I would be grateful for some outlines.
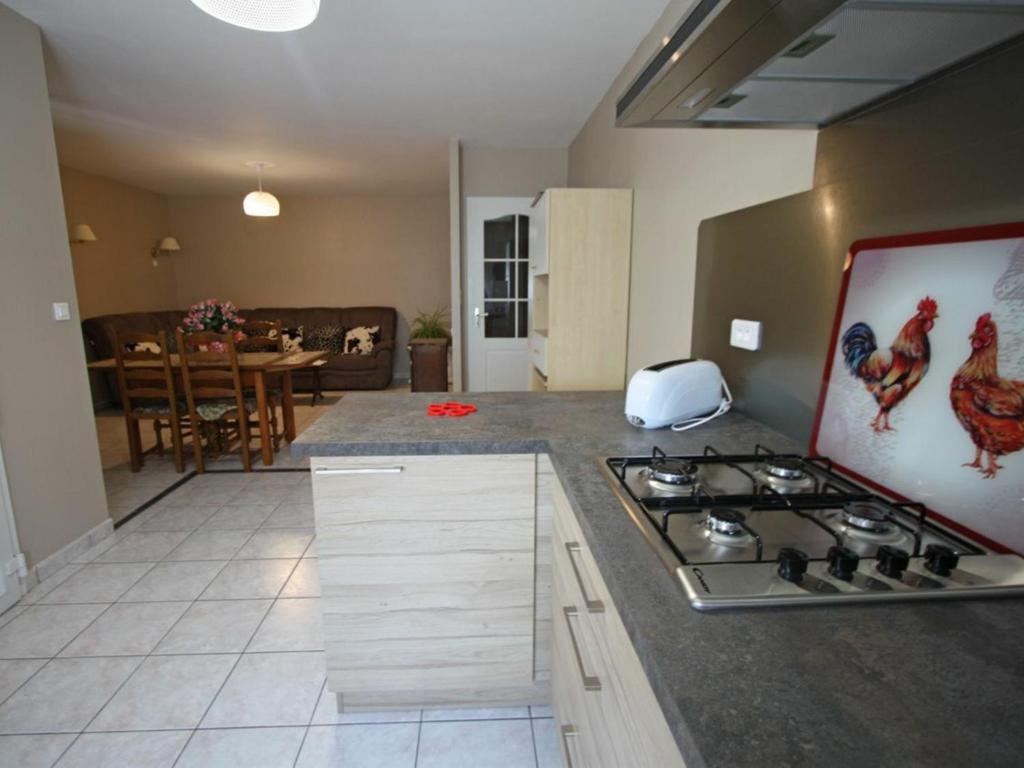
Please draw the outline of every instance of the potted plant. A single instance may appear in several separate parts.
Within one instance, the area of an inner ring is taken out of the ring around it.
[[[411,390],[427,392],[448,391],[448,348],[450,340],[450,334],[447,309],[439,308],[431,312],[419,312],[411,323],[409,345],[411,372]]]

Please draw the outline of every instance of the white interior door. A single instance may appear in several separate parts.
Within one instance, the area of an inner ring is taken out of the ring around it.
[[[0,448],[0,613],[11,606],[22,596],[18,570],[19,563],[16,559],[18,546],[12,508],[3,459],[2,448]]]
[[[529,388],[528,314],[529,274],[528,230],[531,198],[467,197],[466,211],[467,245],[465,319],[467,350],[467,388],[471,391],[523,391]]]

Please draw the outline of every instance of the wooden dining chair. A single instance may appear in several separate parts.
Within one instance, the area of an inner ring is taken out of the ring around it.
[[[239,442],[243,466],[246,472],[252,471],[250,446],[255,426],[250,417],[257,411],[255,398],[246,396],[243,387],[237,352],[233,335],[204,332],[186,335],[178,330],[177,339],[187,408],[195,436],[192,442],[197,472],[204,473],[205,469],[202,441],[198,436],[201,425],[211,425],[221,428],[219,432],[229,444],[236,438]],[[207,431],[207,442],[212,438]]]
[[[243,340],[236,342],[236,347],[239,352],[271,352],[284,353],[284,345],[281,321],[250,320],[239,329],[246,335]],[[278,451],[283,436],[280,430],[277,415],[277,408],[283,408],[283,395],[279,376],[269,379],[266,391],[266,402],[271,434],[271,441],[274,451]]]
[[[166,331],[154,334],[119,332],[111,329],[116,365],[116,376],[127,427],[131,469],[135,473],[142,469],[145,454],[155,451],[162,455],[164,450],[162,433],[163,425],[168,425],[172,438],[176,472],[184,473],[184,459],[183,438],[189,434],[187,416],[174,385],[175,376],[171,363]],[[143,451],[139,421],[152,421],[156,435],[156,446],[148,451]]]

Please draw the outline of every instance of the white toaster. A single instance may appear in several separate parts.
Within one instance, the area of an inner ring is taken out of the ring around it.
[[[635,426],[646,428],[658,428],[671,425],[678,429],[695,426],[728,411],[732,400],[718,366],[709,360],[672,360],[644,368],[634,374],[628,385],[625,403],[625,414],[628,421]]]

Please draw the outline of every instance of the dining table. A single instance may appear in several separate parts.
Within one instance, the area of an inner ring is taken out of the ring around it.
[[[272,466],[274,449],[271,437],[267,404],[267,382],[269,377],[279,375],[281,379],[281,394],[285,439],[290,443],[294,441],[296,434],[292,372],[311,366],[318,361],[327,359],[329,353],[325,351],[299,351],[295,352],[240,352],[237,356],[243,387],[254,390],[256,400],[260,433],[261,458],[264,466]],[[106,371],[116,371],[116,361],[113,357],[88,363],[89,370]],[[162,362],[158,359],[151,361],[126,361],[126,367],[162,367]],[[180,372],[181,360],[178,354],[170,354],[171,367]],[[176,387],[183,387],[179,375],[176,379]]]

